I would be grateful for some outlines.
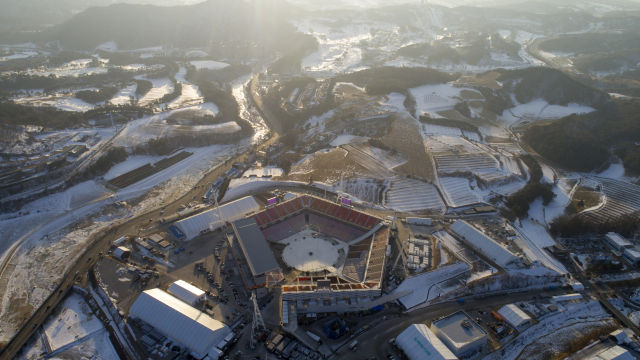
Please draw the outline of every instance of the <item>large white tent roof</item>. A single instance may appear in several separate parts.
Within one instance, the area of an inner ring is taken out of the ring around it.
[[[260,206],[252,196],[248,196],[219,206],[219,209],[222,216],[222,220],[219,219],[219,213],[217,207],[176,222],[175,224],[185,235],[186,240],[190,240],[199,235],[204,230],[214,230],[221,226],[226,222],[231,222],[243,218],[247,213],[254,212],[260,209]]]
[[[425,324],[413,324],[396,337],[396,344],[405,354],[411,360],[456,360],[458,359],[444,344]]]
[[[412,291],[398,300],[407,310],[427,301],[434,299],[441,294],[441,289],[437,285],[461,275],[469,271],[469,266],[463,262],[440,267],[436,270],[424,273],[406,279],[394,290],[394,294],[406,291]]]
[[[504,319],[508,324],[512,326],[517,328],[531,319],[524,311],[514,304],[509,304],[502,307],[498,312]]]
[[[467,222],[463,220],[458,220],[452,224],[450,229],[464,241],[472,247],[478,252],[482,254],[500,266],[503,267],[517,260],[517,257],[507,249]]]
[[[212,318],[157,287],[143,292],[136,300],[130,309],[130,316],[144,321],[166,336],[186,346],[196,358],[202,358],[228,335],[232,332],[229,327],[219,321]]]
[[[178,280],[169,285],[168,292],[181,300],[193,306],[197,301],[201,299],[205,293],[204,291],[182,280]]]

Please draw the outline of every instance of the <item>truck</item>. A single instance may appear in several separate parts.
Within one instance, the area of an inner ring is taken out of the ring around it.
[[[357,349],[358,342],[359,341],[355,340],[349,344],[349,349],[350,347],[351,351],[356,351]]]
[[[318,344],[320,344],[322,343],[321,338],[317,335],[309,331],[306,331],[306,334],[313,340]]]

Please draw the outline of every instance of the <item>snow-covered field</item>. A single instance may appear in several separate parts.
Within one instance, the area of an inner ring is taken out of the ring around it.
[[[130,85],[119,90],[110,101],[111,104],[116,105],[127,105],[131,103],[131,98],[136,99],[136,92],[137,86],[134,82],[134,84]]]
[[[573,114],[585,114],[596,110],[591,107],[574,103],[571,103],[566,106],[558,105],[552,105],[542,99],[537,99],[525,104],[519,104],[512,108],[505,110],[500,117],[508,126],[522,120],[552,119],[564,117]]]
[[[438,84],[436,85],[426,85],[410,89],[411,93],[416,100],[416,112],[417,116],[422,115],[427,115],[432,118],[442,118],[443,116],[439,114],[439,112],[452,109],[462,98],[460,96],[460,91],[465,90],[476,92],[475,90],[468,88],[463,88],[457,87],[451,84]]]
[[[84,112],[93,109],[95,106],[77,98],[76,99],[72,93],[59,93],[51,95],[33,96],[18,97],[13,99],[13,101],[19,104],[35,106],[51,106],[60,110],[78,112]]]
[[[141,98],[140,98],[138,102],[140,106],[146,106],[157,100],[161,99],[165,95],[173,91],[174,86],[171,80],[167,78],[162,78],[158,79],[150,79],[153,87],[150,91]]]

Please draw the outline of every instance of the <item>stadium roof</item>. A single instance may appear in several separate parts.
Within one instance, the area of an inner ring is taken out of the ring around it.
[[[425,324],[413,324],[396,337],[396,344],[405,354],[411,360],[456,360],[458,359],[444,344]]]
[[[154,288],[143,292],[136,300],[130,309],[130,316],[141,319],[166,336],[186,346],[191,352],[193,356],[200,359],[204,357],[231,332],[230,328],[198,310],[158,288]]]
[[[509,264],[518,260],[516,256],[504,247],[464,220],[458,220],[452,224],[450,229],[478,252],[482,254],[500,266],[504,267]]]
[[[253,218],[245,218],[247,219],[236,220],[233,224],[238,240],[253,276],[257,276],[273,270],[279,269],[279,266],[262,232],[256,222]]]
[[[253,197],[249,196],[219,206],[223,221],[219,219],[218,209],[214,208],[209,210],[176,222],[175,224],[185,235],[186,240],[190,240],[199,235],[204,230],[213,230],[223,225],[225,221],[230,222],[240,219],[248,213],[259,210],[260,206]]]
[[[505,320],[508,324],[516,328],[527,322],[532,319],[523,311],[519,307],[514,304],[509,304],[502,307],[498,312]]]
[[[204,291],[182,280],[178,280],[169,285],[168,292],[181,300],[193,306],[197,301],[201,299],[205,293]]]

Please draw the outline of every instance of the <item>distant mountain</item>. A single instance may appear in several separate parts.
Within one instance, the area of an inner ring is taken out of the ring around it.
[[[247,1],[211,0],[201,3],[188,6],[163,7],[151,5],[120,4],[103,7],[92,7],[75,16],[69,20],[42,33],[41,40],[50,41],[59,41],[63,48],[73,50],[92,50],[104,42],[115,41],[119,49],[135,49],[163,45],[183,48],[209,46],[221,46],[232,43],[258,44],[266,48],[284,51],[300,39],[295,28],[286,21],[290,10],[287,4],[278,0]]]

